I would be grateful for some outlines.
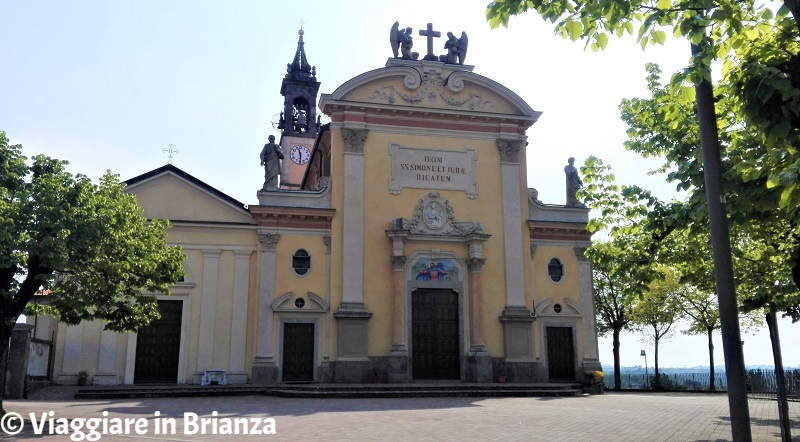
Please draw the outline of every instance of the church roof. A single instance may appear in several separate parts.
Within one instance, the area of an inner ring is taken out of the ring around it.
[[[241,210],[248,211],[247,205],[233,198],[219,190],[213,187],[171,164],[167,164],[163,166],[127,180],[123,182],[128,187],[132,187],[136,185],[150,180],[161,175],[170,173],[174,174],[222,200],[231,205]]]

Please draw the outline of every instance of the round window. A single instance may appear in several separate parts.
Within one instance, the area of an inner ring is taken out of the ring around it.
[[[301,298],[297,298],[294,303],[296,307],[297,308],[299,309],[304,307],[305,305],[305,300]]]
[[[561,305],[557,303],[558,304],[554,304],[553,309],[555,313],[560,313],[562,311],[562,307]]]

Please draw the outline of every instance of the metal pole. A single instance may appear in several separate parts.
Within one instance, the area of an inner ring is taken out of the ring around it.
[[[710,79],[710,72],[705,72],[703,80],[695,85],[704,175],[708,208],[715,277],[718,299],[727,383],[732,435],[734,441],[752,441],[746,387],[746,374],[738,318],[738,310],[728,228],[726,216],[726,203],[722,177],[720,151],[714,102],[713,89]],[[702,51],[699,46],[692,44],[691,49],[693,56],[698,54]],[[709,44],[707,37],[702,44]]]

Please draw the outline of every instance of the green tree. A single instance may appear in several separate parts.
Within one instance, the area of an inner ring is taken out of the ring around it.
[[[709,362],[709,390],[712,391],[716,390],[715,383],[714,350],[713,337],[714,331],[719,330],[721,326],[719,315],[718,303],[716,294],[697,290],[687,290],[679,295],[681,299],[681,307],[685,317],[690,320],[690,327],[683,332],[690,335],[705,334],[708,342]]]
[[[759,135],[776,143],[770,147],[793,157],[798,157],[798,146],[790,144],[799,132],[800,96],[796,83],[772,81],[768,88],[774,93],[762,95],[760,84],[771,78],[796,78],[797,63],[783,63],[777,58],[766,57],[753,43],[763,36],[775,39],[774,48],[790,47],[788,58],[795,62],[798,58],[796,36],[800,26],[800,1],[786,0],[774,14],[775,3],[758,4],[751,0],[628,0],[613,0],[601,2],[584,2],[576,0],[495,0],[487,6],[486,15],[492,27],[507,26],[509,18],[529,10],[556,24],[556,32],[574,41],[583,38],[593,50],[604,49],[608,42],[608,33],[617,35],[634,34],[634,25],[638,26],[636,38],[643,48],[649,43],[663,44],[670,28],[675,36],[685,36],[691,42],[692,60],[686,71],[672,77],[671,92],[676,95],[687,88],[683,81],[688,80],[695,89],[698,123],[703,156],[706,193],[714,203],[707,206],[714,252],[715,272],[722,316],[722,332],[725,351],[734,439],[750,439],[749,412],[746,405],[745,370],[738,323],[734,320],[738,313],[727,223],[725,202],[716,205],[716,199],[725,196],[722,178],[725,170],[721,167],[718,134],[710,67],[713,60],[727,57],[733,50],[733,59],[757,69],[745,70],[740,89],[731,89],[730,99],[740,102],[736,106],[749,110],[748,118],[758,120],[759,113],[777,110],[776,117],[762,127]],[[793,199],[800,200],[800,187],[789,179],[798,167],[763,171],[770,177],[770,185],[783,185],[782,207],[790,207]],[[800,287],[800,270],[794,274],[796,286]],[[758,170],[758,165],[750,163],[751,169]],[[774,107],[775,102],[782,102],[781,106]],[[795,165],[794,158],[786,164]],[[775,99],[758,100],[769,96]]]
[[[653,277],[648,265],[654,260],[655,249],[651,238],[642,234],[638,226],[647,213],[646,206],[630,196],[646,192],[637,188],[619,187],[609,165],[604,164],[600,158],[590,156],[581,169],[586,185],[580,192],[582,200],[600,214],[591,218],[587,228],[594,233],[601,230],[607,230],[611,238],[607,241],[595,242],[586,254],[592,260],[598,332],[604,336],[610,333],[613,341],[614,375],[615,389],[621,389],[620,354],[620,333],[631,326],[633,308],[644,293]]]
[[[26,162],[21,145],[10,145],[4,131],[0,133],[0,334],[1,362],[6,360],[10,336],[17,318],[28,308],[30,313],[49,314],[68,324],[95,319],[106,321],[105,329],[117,331],[134,331],[158,316],[155,294],[169,294],[168,285],[176,282],[183,273],[182,264],[184,257],[179,247],[167,247],[166,240],[167,221],[146,220],[134,197],[125,193],[117,177],[108,173],[95,185],[84,175],[72,175],[65,170],[66,162],[39,155]],[[29,303],[35,293],[44,287],[52,290],[44,304]]]
[[[625,252],[626,248],[611,242],[597,242],[587,252],[593,264],[593,276],[595,292],[594,296],[597,318],[597,325],[598,333],[602,336],[612,335],[613,343],[614,375],[614,389],[621,389],[620,354],[620,333],[630,328],[632,317],[632,309],[638,299],[640,285],[636,276],[639,269],[639,263],[629,261],[630,257]],[[624,240],[617,243],[625,244]]]
[[[659,276],[651,282],[647,291],[632,311],[633,327],[647,336],[647,340],[654,345],[654,362],[655,376],[653,384],[653,389],[661,389],[661,382],[659,368],[659,347],[662,340],[669,339],[674,330],[673,325],[682,317],[681,297],[686,288],[680,281],[680,273],[674,268],[661,265],[657,265],[652,269]]]

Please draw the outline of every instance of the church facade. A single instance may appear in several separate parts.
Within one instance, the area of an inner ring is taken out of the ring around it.
[[[581,205],[544,205],[526,182],[527,131],[540,117],[522,98],[498,82],[475,73],[472,66],[433,59],[390,58],[385,66],[356,76],[318,99],[316,71],[306,62],[302,31],[296,54],[283,81],[284,110],[278,122],[284,156],[281,187],[257,190],[257,204],[245,205],[170,164],[127,181],[127,191],[136,195],[146,217],[172,220],[168,242],[183,247],[186,278],[171,288],[171,296],[159,298],[160,319],[135,333],[104,332],[100,323],[56,327],[55,376],[58,383],[73,384],[84,370],[95,384],[166,383],[200,383],[212,379],[228,383],[329,382],[411,382],[419,380],[495,382],[502,373],[512,382],[576,381],[585,370],[599,370],[591,269],[584,252],[592,241],[586,229],[589,210]],[[316,116],[317,106],[331,121],[325,124]]]

